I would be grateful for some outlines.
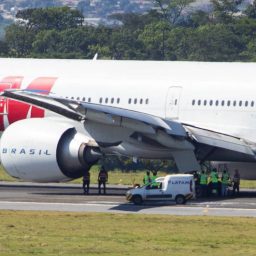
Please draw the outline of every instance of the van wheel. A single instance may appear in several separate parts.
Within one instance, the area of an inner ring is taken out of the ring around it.
[[[136,205],[141,205],[143,201],[141,196],[139,195],[134,195],[132,199],[133,203]]]
[[[177,195],[175,199],[177,205],[178,204],[185,204],[186,201],[184,196],[182,195]]]

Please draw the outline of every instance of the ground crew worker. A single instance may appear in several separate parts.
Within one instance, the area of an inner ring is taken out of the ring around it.
[[[150,172],[148,171],[147,170],[145,177],[144,175],[143,182],[145,186],[146,184],[146,186],[150,184],[151,182]]]
[[[152,184],[152,187],[157,188],[158,187],[158,183],[155,181],[157,177],[157,171],[153,171],[153,175],[151,180]]]
[[[201,173],[200,178],[200,187],[201,195],[202,197],[206,197],[207,195],[207,177],[208,179],[207,174],[206,176],[204,169]]]
[[[222,187],[221,192],[222,190],[222,196],[227,196],[228,188],[228,186],[230,178],[228,173],[227,170],[224,170],[222,176],[221,180],[222,182]]]
[[[218,179],[218,195],[221,196],[222,194],[222,174],[220,171],[217,173]]]
[[[90,172],[86,170],[84,173],[83,178],[83,190],[85,195],[88,194],[89,194],[90,178]]]
[[[196,169],[194,172],[193,170],[193,175],[195,183],[195,192],[197,197],[200,196],[200,178],[198,173]]]
[[[105,195],[106,193],[106,183],[108,180],[108,174],[104,167],[105,166],[102,166],[99,173],[98,178],[98,191],[100,195],[101,193],[101,185],[103,185],[103,191]]]
[[[235,173],[233,177],[233,195],[235,195],[235,191],[237,190],[237,194],[239,194],[240,179],[240,175],[237,169],[236,168]]]
[[[215,193],[218,192],[218,176],[216,168],[214,168],[210,174],[211,180],[211,192],[212,194],[214,190]]]

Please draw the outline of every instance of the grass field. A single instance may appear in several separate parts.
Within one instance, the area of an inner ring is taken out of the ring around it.
[[[220,255],[225,256],[256,256],[256,219],[252,218],[196,217],[185,217],[150,215],[116,214],[98,214],[90,213],[86,214],[70,213],[42,212],[30,212],[0,211],[0,256],[15,255],[69,255],[135,255],[144,256],[154,255],[161,256],[163,255],[182,256],[186,255],[195,256],[205,255],[210,256]]]
[[[109,184],[120,184],[125,185],[142,184],[142,181],[145,174],[145,172],[138,171],[136,172],[123,172],[116,170],[114,171],[109,171]],[[252,188],[256,189],[256,180],[242,180],[241,183],[241,188]],[[17,180],[8,175],[3,169],[1,165],[0,168],[0,181],[17,181]],[[90,174],[91,172],[91,181],[92,185],[97,183],[98,171],[98,167],[96,166],[91,169]],[[83,183],[81,179],[82,178],[71,181],[71,183],[79,184]],[[163,172],[159,172],[157,176],[164,176],[168,173]]]

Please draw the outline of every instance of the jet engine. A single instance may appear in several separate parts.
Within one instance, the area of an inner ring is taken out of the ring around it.
[[[64,120],[34,118],[18,121],[9,126],[3,134],[1,138],[0,154],[2,163],[6,171],[12,176],[24,180],[40,182],[55,182],[68,180],[78,178],[82,176],[84,171],[89,170],[91,166],[97,162],[101,155],[100,149],[95,141],[77,130],[74,124]]]

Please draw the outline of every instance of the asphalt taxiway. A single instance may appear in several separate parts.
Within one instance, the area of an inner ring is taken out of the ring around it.
[[[83,195],[81,185],[71,184],[47,184],[0,182],[0,210],[29,210],[52,211],[92,212],[124,213],[155,214],[186,215],[198,215],[221,216],[239,216],[256,217],[256,190],[242,190],[238,197],[199,199],[189,201],[186,205],[178,206],[171,202],[154,202],[146,203],[141,206],[136,206],[126,201],[125,194],[129,187],[120,185],[112,186],[107,186],[107,195],[98,195],[98,191],[96,186],[92,186],[91,190],[89,195]]]

